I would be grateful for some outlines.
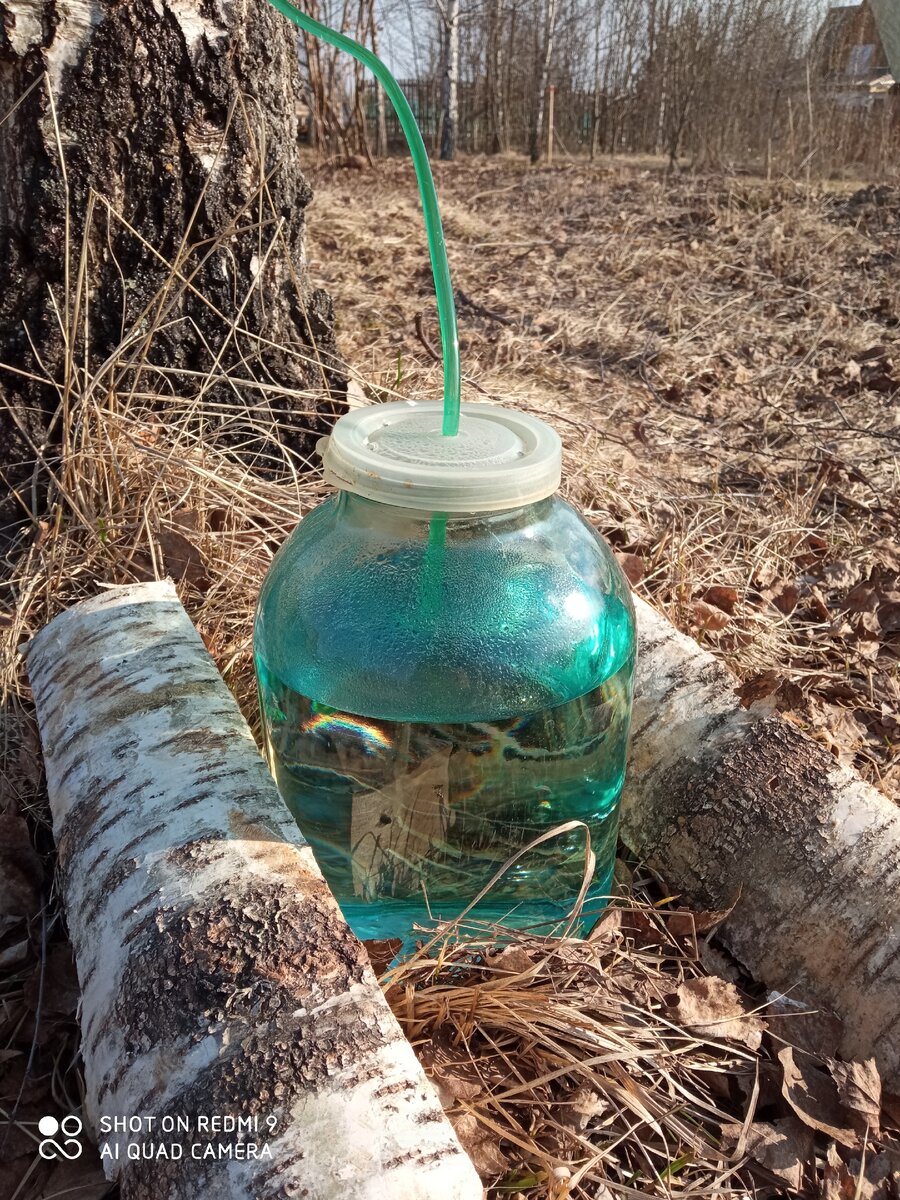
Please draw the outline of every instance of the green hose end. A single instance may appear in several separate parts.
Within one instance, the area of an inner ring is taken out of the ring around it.
[[[301,29],[348,53],[369,68],[382,85],[398,117],[409,147],[419,186],[434,281],[441,333],[444,380],[444,407],[442,432],[446,437],[458,434],[460,406],[460,361],[456,310],[442,225],[432,171],[422,136],[411,108],[400,86],[383,62],[368,49],[346,36],[323,25],[298,9],[288,0],[270,0],[273,6]]]

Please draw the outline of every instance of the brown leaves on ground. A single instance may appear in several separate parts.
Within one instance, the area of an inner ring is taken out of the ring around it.
[[[793,1192],[799,1191],[803,1180],[804,1165],[809,1159],[813,1146],[813,1136],[808,1128],[794,1117],[790,1116],[772,1121],[756,1121],[746,1127],[736,1124],[727,1124],[722,1127],[723,1145],[729,1148],[737,1159],[748,1156],[752,1163],[762,1168]]]
[[[3,1001],[0,1012],[0,1084],[0,1110],[6,1115],[0,1126],[0,1196],[20,1195],[23,1200],[36,1200],[68,1194],[68,1189],[90,1200],[107,1195],[110,1185],[104,1180],[97,1153],[88,1151],[78,1164],[52,1163],[36,1157],[37,1123],[45,1114],[60,1118],[80,1109],[83,1087],[78,1068],[76,1011],[79,991],[69,943],[45,941],[46,932],[32,913],[29,952],[18,971],[3,978]],[[27,1177],[28,1185],[22,1192],[16,1191]]]
[[[847,1200],[896,1200],[900,1173],[900,1104],[883,1095],[875,1061],[845,1061],[840,1052],[845,1030],[835,1014],[816,1010],[793,997],[751,995],[724,950],[709,941],[729,912],[692,912],[668,902],[610,906],[585,942],[537,938],[505,931],[500,950],[489,931],[483,944],[472,930],[463,942],[451,938],[390,972],[388,996],[493,1198],[520,1191],[537,1200],[567,1195],[583,1200],[639,1193],[671,1198],[701,1194],[772,1200],[787,1193]],[[720,965],[731,979],[703,970],[702,962]],[[557,1190],[570,1179],[578,1179],[569,1192]]]

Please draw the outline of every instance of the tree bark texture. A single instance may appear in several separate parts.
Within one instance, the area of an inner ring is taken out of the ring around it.
[[[743,709],[735,693],[736,680],[720,663],[643,602],[637,601],[640,643],[630,762],[623,802],[623,836],[633,850],[660,870],[668,885],[701,906],[735,910],[720,929],[726,943],[755,979],[800,1001],[833,1009],[845,1021],[845,1056],[859,1059],[874,1054],[888,1086],[900,1086],[900,809],[790,722],[757,706]]]
[[[459,0],[446,0],[445,7],[441,8],[443,26],[442,33],[440,159],[451,162],[456,156],[459,119],[458,92],[460,44],[460,11]]]
[[[90,373],[107,361],[127,331],[163,320],[150,346],[138,343],[134,354],[166,369],[164,376],[142,367],[140,389],[187,394],[198,385],[171,375],[173,367],[205,373],[224,344],[218,374],[234,369],[274,385],[265,393],[277,417],[311,409],[315,396],[342,395],[343,379],[337,364],[332,306],[327,292],[311,287],[303,271],[304,211],[312,196],[298,164],[298,105],[302,94],[294,28],[262,0],[0,0],[0,120],[21,99],[22,103],[0,126],[0,259],[5,273],[0,298],[0,364],[0,381],[16,419],[0,412],[0,435],[6,448],[0,466],[20,482],[16,465],[32,458],[28,442],[42,443],[61,396],[53,386],[15,374],[16,370],[62,378],[78,369]],[[281,433],[288,444],[303,453],[311,447],[318,422],[294,415]],[[175,261],[192,286],[172,286],[162,306],[157,295]],[[207,392],[207,400],[240,407],[234,388],[220,383]],[[71,325],[81,287],[80,317],[67,353],[59,322]],[[107,376],[110,389],[131,387],[120,362]],[[93,213],[86,237],[86,284],[77,282],[88,210]],[[287,390],[311,390],[314,399],[291,399]],[[228,326],[239,313],[239,333],[228,340]],[[111,217],[104,201],[131,226]]]
[[[63,613],[35,637],[25,650],[43,744],[63,896],[79,975],[87,1115],[96,1130],[101,1116],[257,1115],[272,1158],[242,1161],[128,1161],[123,1147],[132,1135],[109,1135],[122,1154],[105,1165],[121,1184],[123,1200],[266,1200],[291,1196],[330,1200],[480,1200],[482,1187],[384,998],[362,947],[350,932],[261,760],[246,723],[169,583],[153,583],[112,589]]]
[[[504,99],[503,25],[504,21],[503,0],[492,0],[489,20],[486,71],[486,81],[489,137],[488,142],[489,154],[504,153],[508,148]]]
[[[557,0],[543,0],[543,13],[540,48],[538,62],[538,84],[530,142],[530,156],[532,163],[539,162],[544,128],[546,98],[550,77],[555,29]]]

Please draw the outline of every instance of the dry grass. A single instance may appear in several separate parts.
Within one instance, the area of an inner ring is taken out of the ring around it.
[[[437,176],[457,288],[468,399],[490,397],[551,416],[566,442],[566,491],[628,560],[644,594],[713,650],[760,691],[892,797],[900,794],[900,708],[897,511],[900,488],[900,295],[897,288],[900,192],[889,189],[805,191],[791,182],[667,177],[660,170],[566,166],[546,172],[508,158],[439,166]],[[416,315],[424,311],[426,341],[437,342],[413,180],[407,165],[392,162],[369,174],[329,169],[316,176],[310,233],[311,264],[335,296],[344,351],[368,378],[373,399],[385,385],[412,395],[440,393],[438,370],[416,333]]]
[[[677,990],[705,978],[696,937],[677,938],[667,930],[666,917],[646,903],[634,901],[608,911],[587,941],[539,938],[503,930],[465,927],[388,973],[385,983],[394,1011],[427,1068],[467,1150],[495,1196],[522,1193],[540,1197],[689,1196],[745,1194],[753,1185],[744,1157],[723,1141],[721,1130],[734,1124],[743,1105],[734,1105],[729,1089],[749,1094],[758,1065],[761,1022],[750,1013],[699,1032],[686,1028],[677,1011]]]
[[[846,728],[832,732],[836,745],[888,784],[897,779],[884,744],[872,742],[872,715],[897,701],[896,653],[879,625],[878,653],[867,660],[839,623],[849,583],[827,588],[823,568],[839,561],[866,577],[882,561],[876,616],[887,603],[888,513],[895,495],[893,388],[891,353],[859,353],[892,340],[894,292],[887,292],[891,232],[858,228],[845,204],[792,191],[575,171],[529,172],[506,161],[500,165],[464,164],[439,176],[456,275],[470,388],[551,416],[566,439],[568,492],[644,574],[642,585],[681,623],[699,632],[746,677],[773,667],[805,690],[792,704],[798,720],[814,719],[813,703],[831,704],[860,721],[859,748]],[[0,1003],[0,1107],[12,1115],[5,1150],[16,1200],[34,1200],[48,1182],[34,1156],[34,1121],[42,1112],[77,1105],[80,1090],[72,982],[52,878],[52,854],[34,724],[15,648],[61,608],[105,585],[173,573],[191,615],[251,720],[255,720],[250,651],[252,602],[273,553],[298,518],[322,497],[321,483],[280,445],[273,400],[290,400],[301,415],[316,395],[274,396],[262,373],[227,378],[240,404],[214,407],[204,399],[223,380],[215,347],[190,394],[175,395],[152,343],[167,318],[160,303],[157,318],[100,370],[69,357],[60,389],[63,456],[42,462],[33,491],[33,519],[9,557],[1,670],[5,701],[1,815],[26,814],[40,858],[31,861],[9,841],[33,904],[10,929],[22,940],[18,958],[6,933]],[[588,943],[454,933],[387,979],[390,999],[432,1073],[496,1196],[772,1195],[779,1178],[748,1158],[749,1135],[779,1041],[736,992],[720,1038],[707,1020],[689,1022],[679,991],[728,964],[709,942],[710,922],[672,924],[672,905],[638,879],[645,899],[615,910]],[[313,273],[327,276],[341,316],[343,351],[356,370],[355,398],[439,394],[439,378],[414,321],[431,297],[417,211],[407,168],[388,163],[375,175],[323,174],[311,218]],[[697,603],[710,585],[735,587],[734,614],[718,632]],[[71,279],[81,281],[60,313],[70,331],[89,280],[88,260],[74,249]],[[259,342],[235,320],[223,322],[222,337],[246,342],[248,364],[265,356]],[[264,480],[234,457],[236,432],[271,469]],[[790,613],[765,602],[778,580],[800,580]],[[804,1183],[826,1168],[826,1149],[807,1148]],[[828,615],[810,623],[802,614],[817,585]],[[191,249],[165,285],[167,298],[184,286]],[[857,1151],[841,1159],[849,1179],[864,1178]],[[768,1097],[768,1116],[780,1120],[785,1104]]]

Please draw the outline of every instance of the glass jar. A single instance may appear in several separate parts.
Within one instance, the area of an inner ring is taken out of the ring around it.
[[[260,596],[255,633],[255,656],[267,754],[276,781],[354,931],[361,937],[411,937],[413,925],[457,917],[515,854],[541,835],[572,820],[580,823],[528,850],[499,877],[471,917],[546,931],[566,918],[580,889],[585,867],[586,826],[597,862],[586,910],[610,890],[631,706],[636,631],[628,586],[608,546],[568,503],[551,493],[516,504],[509,480],[495,511],[448,511],[450,501],[468,502],[446,487],[438,510],[399,505],[382,477],[360,485],[333,445],[331,476],[346,487],[303,518],[272,564]],[[453,463],[451,471],[478,475],[477,465]],[[533,455],[527,437],[525,452],[507,460],[516,465]],[[390,497],[390,503],[348,489],[353,486]],[[515,426],[543,424],[513,413]],[[545,473],[539,492],[556,481]],[[418,406],[419,418],[437,406]]]

